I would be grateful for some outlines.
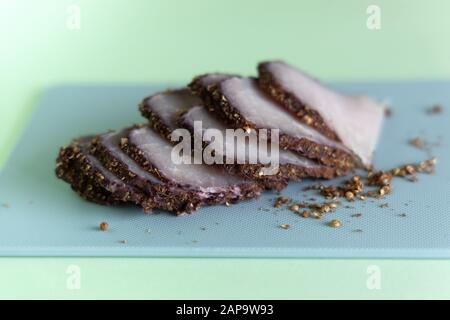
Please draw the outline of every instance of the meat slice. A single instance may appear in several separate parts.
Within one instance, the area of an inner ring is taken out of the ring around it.
[[[208,98],[201,97],[208,108],[219,115],[231,126],[235,128],[254,129],[279,129],[280,144],[282,148],[295,151],[308,158],[313,159],[324,165],[336,167],[343,171],[351,170],[354,166],[356,158],[348,149],[341,144],[326,137],[314,129],[304,124],[263,93],[259,88],[256,80],[252,78],[231,77],[208,87],[207,92]]]
[[[113,205],[121,203],[142,203],[142,207],[146,210],[152,209],[143,202],[143,194],[123,182],[103,166],[98,159],[89,153],[89,146],[92,136],[75,139],[69,146],[61,148],[58,156],[56,168],[56,175],[71,185],[72,189],[85,199],[97,203],[108,205]]]
[[[239,77],[236,75],[221,73],[208,73],[210,74],[205,74],[195,77],[192,81],[188,86],[191,91],[194,95],[199,97],[203,100],[209,98],[208,92],[208,88],[221,82],[227,79],[234,77]]]
[[[263,62],[258,66],[259,76],[259,85],[263,90],[304,123],[316,129],[329,138],[342,143],[361,159],[362,163],[367,167],[371,165],[373,155],[381,128],[384,115],[384,107],[366,96],[349,95],[337,92],[325,86],[300,70],[281,61]]]
[[[156,94],[152,97],[158,97],[158,100],[150,99],[146,99],[141,108],[142,113],[150,119],[149,125],[156,131],[169,140],[171,132],[180,126],[185,127],[187,124],[180,123],[180,115],[197,106],[201,106],[202,102],[199,98],[195,96],[186,88],[168,91]],[[248,165],[241,165],[231,166],[225,166],[229,174],[241,176],[248,179],[256,179],[269,189],[275,189],[280,190],[287,186],[287,177],[282,175],[262,176],[258,175],[262,166]],[[198,83],[195,87],[205,86],[213,84],[217,81],[223,80],[230,76],[217,74],[212,74],[211,76],[201,77],[197,78]],[[223,126],[219,121],[218,125]],[[191,127],[187,126],[188,130]]]
[[[119,132],[111,132],[100,135],[92,141],[91,151],[104,165],[107,168],[123,181],[130,185],[139,189],[145,194],[148,201],[152,203],[152,207],[167,210],[179,214],[190,213],[196,210],[204,204],[213,204],[215,201],[207,202],[198,191],[190,187],[186,187],[166,179],[163,181],[140,167],[137,163],[122,150],[120,146],[122,142],[125,143],[129,134],[134,128],[129,128]],[[152,153],[158,153],[159,149],[154,149]],[[170,162],[170,157],[165,160]]]
[[[163,181],[194,192],[199,199],[205,204],[212,204],[233,203],[243,199],[247,199],[257,197],[262,190],[261,186],[255,182],[240,178],[229,174],[217,167],[200,164],[187,164],[181,163],[179,164],[172,160],[171,156],[173,145],[148,127],[143,125],[130,131],[126,139],[121,139],[121,148],[143,168]]]
[[[223,148],[214,149],[214,155],[221,158],[227,170],[241,174],[250,178],[263,181],[266,187],[280,189],[284,187],[287,179],[298,179],[306,177],[323,178],[329,179],[345,173],[336,168],[321,165],[296,153],[286,150],[279,150],[278,158],[279,168],[278,172],[272,175],[265,175],[261,168],[267,168],[267,161],[263,161],[259,156],[259,148],[263,148],[265,152],[271,148],[270,142],[263,145],[259,144],[256,136],[251,138],[251,134],[255,135],[254,131],[247,133],[247,139],[235,139],[234,142],[225,139]],[[198,139],[202,139],[211,138],[205,142],[211,144],[212,138],[204,133],[208,130],[217,130],[222,137],[226,137],[226,126],[203,107],[198,106],[192,108],[180,117],[180,124],[189,130]],[[233,154],[233,164],[227,164],[226,157]],[[196,120],[201,122],[201,127],[195,125]],[[250,155],[256,156],[252,161]],[[241,149],[241,153],[236,151]]]
[[[96,180],[84,175],[76,155],[80,152],[80,148],[75,145],[81,142],[77,141],[68,146],[61,148],[58,156],[56,169],[55,171],[57,176],[61,179],[67,182],[78,195],[88,201],[104,205],[115,205],[121,202],[114,198],[112,194],[99,185]]]
[[[193,95],[188,88],[181,88],[183,89],[170,90],[153,95],[144,99],[140,105],[140,111],[143,116],[150,120],[150,125],[161,134],[167,138],[173,130],[177,128],[177,119],[179,115],[187,110],[191,107],[197,105],[202,105],[202,100]]]

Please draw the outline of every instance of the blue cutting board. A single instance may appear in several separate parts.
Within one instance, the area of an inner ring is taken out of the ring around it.
[[[276,193],[268,192],[259,199],[228,207],[222,206],[203,208],[191,216],[177,217],[165,212],[146,215],[136,208],[111,208],[88,203],[77,197],[65,183],[57,179],[54,174],[55,159],[59,148],[77,136],[119,128],[143,121],[136,108],[140,99],[164,86],[96,85],[75,85],[54,87],[46,92],[36,109],[27,129],[0,174],[0,202],[7,206],[0,206],[0,256],[101,256],[270,257],[375,257],[450,258],[450,156],[447,144],[450,139],[450,82],[383,82],[378,83],[340,84],[335,86],[349,92],[366,92],[379,99],[388,99],[392,104],[393,116],[386,121],[375,159],[376,168],[387,168],[406,163],[420,161],[428,157],[425,152],[408,145],[407,140],[418,135],[432,142],[440,141],[440,146],[433,147],[433,154],[439,157],[436,175],[422,175],[418,183],[399,180],[394,182],[394,193],[386,197],[386,201],[352,203],[355,209],[342,208],[320,220],[302,218],[285,209],[276,209],[272,206]],[[282,194],[301,200],[311,196],[301,190],[312,181],[291,184]],[[424,109],[436,102],[449,107],[440,115],[426,115]],[[344,226],[336,229],[326,226],[330,219],[340,219]],[[107,221],[111,227],[106,233],[98,230],[101,221]],[[290,230],[281,229],[280,224],[290,224]],[[389,208],[378,207],[383,202],[389,202]],[[351,216],[356,213],[363,213],[359,219]]]

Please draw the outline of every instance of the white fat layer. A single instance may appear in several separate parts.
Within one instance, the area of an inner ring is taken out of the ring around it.
[[[274,128],[280,130],[280,134],[285,134],[298,139],[305,138],[316,143],[338,148],[344,148],[341,144],[335,142],[327,138],[315,130],[302,123],[287,111],[283,109],[275,102],[264,94],[258,87],[256,80],[249,78],[239,78],[235,77],[224,81],[220,85],[222,92],[225,97],[238,112],[248,121],[253,123],[256,127],[270,129]]]
[[[200,83],[204,86],[207,86],[219,83],[220,82],[233,76],[225,74],[217,73],[212,73],[201,77],[200,79]]]
[[[216,129],[221,133],[223,137],[226,137],[226,131],[227,127],[203,107],[198,106],[192,108],[184,115],[183,119],[190,127],[194,128],[194,121],[202,121],[202,132],[193,132],[198,137],[202,137],[206,129]],[[237,161],[248,163],[249,158],[249,154],[258,155],[258,145],[257,140],[249,139],[242,140],[240,139],[235,139],[234,143],[224,138],[224,150],[216,150],[221,156],[226,157],[227,154],[234,154]],[[305,167],[318,167],[319,165],[313,161],[290,151],[279,149],[279,164],[290,164]],[[244,155],[233,151],[236,150],[246,150],[247,154]],[[270,141],[267,145],[270,151]],[[253,130],[251,134],[256,134]]]
[[[197,97],[191,94],[190,90],[186,88],[181,89],[158,93],[146,100],[145,100],[144,104],[152,111],[159,116],[164,123],[169,126],[171,130],[176,129],[176,119],[180,113],[187,110],[191,107],[195,105],[201,105],[202,101]]]
[[[344,145],[354,152],[361,160],[366,165],[370,165],[372,161],[372,156],[375,149],[380,132],[384,115],[384,107],[378,103],[366,96],[347,95],[331,90],[301,71],[283,62],[273,62],[267,64],[268,71],[272,74],[274,80],[280,84],[282,88],[293,95],[306,106],[318,112],[328,127],[336,133]]]
[[[195,187],[212,188],[227,188],[231,185],[234,185],[245,182],[243,180],[228,174],[216,167],[202,164],[193,164],[193,159],[191,164],[177,164],[171,161],[171,154],[173,145],[166,141],[156,133],[147,127],[142,127],[131,131],[129,135],[130,142],[139,148],[150,162],[154,166],[160,171],[163,176],[172,181],[181,185],[187,185]]]

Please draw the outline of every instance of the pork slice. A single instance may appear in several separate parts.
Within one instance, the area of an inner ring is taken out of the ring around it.
[[[282,61],[263,62],[258,66],[259,74],[259,85],[263,90],[304,123],[316,129],[331,139],[341,142],[356,155],[360,158],[361,162],[367,167],[371,167],[373,155],[381,129],[384,116],[384,107],[368,97],[363,95],[349,95],[335,91],[327,87],[300,70]]]
[[[194,164],[193,156],[191,164],[179,163],[172,161],[172,150],[174,146],[155,132],[145,125],[134,129],[129,132],[127,139],[122,139],[121,144],[122,149],[142,167],[148,172],[152,173],[165,182],[176,185],[183,189],[192,191],[206,204],[217,204],[231,202],[237,202],[238,200],[258,197],[263,188],[255,182],[231,175],[226,172],[222,169],[214,166],[209,166],[202,164]]]
[[[91,151],[104,165],[109,170],[115,174],[123,181],[143,191],[148,199],[148,202],[152,202],[153,207],[181,214],[193,212],[205,204],[212,204],[207,202],[199,194],[199,192],[189,187],[182,186],[167,179],[163,181],[147,171],[140,167],[138,163],[121,149],[121,142],[125,141],[133,128],[129,128],[118,132],[111,132],[100,135],[92,141]],[[153,152],[160,152],[156,148]],[[166,159],[170,161],[170,158]]]
[[[202,99],[208,109],[212,110],[222,117],[227,123],[235,128],[254,129],[279,129],[280,139],[279,143],[282,148],[291,150],[299,153],[303,156],[317,161],[321,164],[338,168],[344,172],[355,166],[355,156],[343,145],[326,137],[314,129],[301,122],[294,116],[282,108],[260,90],[256,80],[251,78],[232,77],[208,88],[209,99]]]
[[[156,95],[158,98],[157,103],[150,101],[144,104],[147,116],[151,113],[151,120],[149,126],[167,139],[170,140],[170,133],[179,126],[184,126],[179,123],[180,116],[180,112],[184,113],[196,105],[202,105],[202,101],[191,93],[188,89],[180,89],[160,93]],[[230,77],[229,75],[217,74],[212,74],[198,77],[194,80],[196,88],[211,85]],[[263,182],[264,186],[269,189],[275,188],[279,190],[287,186],[287,180],[279,176],[274,176],[270,177],[262,177],[258,178],[258,182]],[[249,179],[256,177],[247,173],[250,167],[242,167],[239,171],[237,166],[225,166],[226,171],[233,175],[237,175]],[[251,166],[252,171],[258,169],[254,166]]]
[[[173,130],[177,128],[177,119],[180,114],[186,111],[193,106],[202,104],[202,100],[192,94],[188,88],[179,88],[181,89],[170,90],[157,93],[144,99],[140,105],[140,111],[143,116],[150,120],[150,126],[154,128],[159,133],[166,137],[168,137]]]
[[[188,128],[197,139],[206,139],[205,132],[214,128],[224,139],[224,148],[215,150],[215,155],[222,157],[224,163],[226,163],[227,156],[234,155],[233,164],[225,164],[229,171],[234,171],[257,180],[262,180],[268,188],[282,188],[288,179],[293,179],[295,180],[306,177],[325,178],[329,179],[341,174],[345,173],[336,168],[321,165],[316,162],[301,156],[297,153],[287,150],[279,149],[278,161],[279,163],[279,171],[272,175],[263,175],[261,169],[267,167],[259,156],[259,145],[266,150],[271,150],[271,143],[266,141],[263,145],[259,144],[256,136],[250,137],[256,133],[252,130],[245,135],[249,138],[243,139],[236,139],[232,141],[225,139],[227,127],[225,124],[203,107],[198,106],[192,108],[181,116],[180,123],[186,128]],[[201,123],[201,127],[195,125],[196,121]],[[212,140],[206,140],[207,145]],[[250,155],[254,155],[254,159],[251,159]],[[245,150],[242,152],[237,152],[237,150]]]
[[[196,76],[188,86],[191,91],[197,96],[201,97],[207,93],[208,87],[215,85],[227,79],[234,77],[238,77],[238,75],[229,74],[223,73],[208,73],[210,74],[205,74],[198,76]]]
[[[57,159],[56,172],[57,176],[67,182],[79,195],[87,200],[98,203],[108,205],[112,205],[122,203],[133,203],[140,204],[143,198],[143,194],[136,189],[126,184],[111,172],[105,168],[97,158],[89,153],[89,147],[92,136],[76,139],[68,146],[61,148]],[[143,204],[143,209],[148,210],[152,209]]]
[[[72,143],[71,145],[61,148],[58,155],[56,168],[55,172],[58,177],[68,183],[75,192],[81,197],[88,201],[104,205],[118,205],[121,201],[116,199],[111,193],[105,189],[94,179],[85,175],[82,170],[78,160],[77,155],[81,150]]]

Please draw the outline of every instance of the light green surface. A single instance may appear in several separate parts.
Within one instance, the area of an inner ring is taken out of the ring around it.
[[[345,0],[339,1],[239,1],[183,0],[133,1],[26,1],[0,0],[0,161],[5,159],[42,91],[49,86],[63,82],[186,82],[195,74],[215,70],[232,72],[253,73],[257,60],[283,58],[326,80],[449,78],[450,34],[450,2],[445,0],[421,1],[394,0],[386,1]],[[24,259],[0,258],[0,297],[123,298],[342,298],[450,297],[450,261],[362,260],[160,259]],[[65,268],[72,263],[80,265],[82,272],[82,290],[67,290]],[[382,272],[382,290],[370,290],[366,288],[367,265],[379,265]],[[373,31],[366,27],[366,9],[369,4],[377,4],[381,9],[381,30]],[[81,8],[81,30],[69,30],[66,26],[67,6],[75,3]]]
[[[48,259],[21,258],[23,259],[0,259],[0,297],[18,298],[29,297],[52,298],[71,298],[176,299],[329,299],[336,298],[355,299],[428,298],[448,298],[450,294],[448,284],[450,280],[450,261],[406,261],[384,260],[375,261],[357,260],[350,261],[340,260],[250,259],[146,259],[138,258],[130,259],[90,258],[74,259],[70,258]],[[373,270],[374,264],[380,272],[380,289],[369,289],[373,283],[367,271]],[[67,271],[76,270],[80,275],[79,282],[73,281]],[[79,283],[79,289],[75,289],[74,285]]]

